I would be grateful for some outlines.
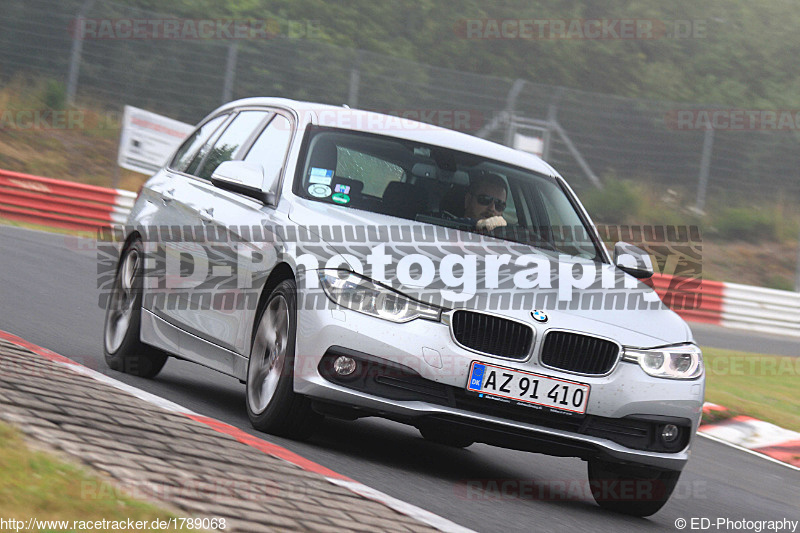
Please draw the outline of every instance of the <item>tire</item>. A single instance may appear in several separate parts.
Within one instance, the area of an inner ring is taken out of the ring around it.
[[[458,448],[466,448],[475,443],[475,441],[457,433],[450,432],[445,429],[427,426],[418,429],[425,440],[447,446]]]
[[[324,417],[312,410],[310,400],[294,392],[293,385],[297,322],[296,295],[296,283],[292,278],[278,284],[259,313],[254,330],[246,382],[246,400],[248,416],[254,428],[272,434],[300,440],[308,438]]]
[[[138,239],[125,246],[121,255],[106,312],[104,328],[104,351],[106,363],[111,369],[144,378],[154,378],[162,369],[168,357],[166,353],[154,347],[144,344],[140,340],[141,303],[142,299],[142,272],[144,259],[143,246]]]
[[[595,459],[588,462],[588,475],[593,497],[600,507],[623,514],[641,517],[653,515],[665,505],[672,493],[682,472],[624,465]]]

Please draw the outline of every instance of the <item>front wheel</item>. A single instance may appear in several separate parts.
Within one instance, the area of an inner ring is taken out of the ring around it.
[[[285,280],[274,289],[261,312],[257,321],[250,355],[246,385],[246,399],[248,415],[252,425],[258,430],[277,435],[298,439],[308,438],[322,417],[312,410],[309,399],[294,392],[293,387],[297,318],[296,301],[296,285],[294,280]]]
[[[106,364],[112,369],[140,377],[151,378],[157,375],[163,367],[168,357],[167,353],[140,342],[140,330],[142,291],[142,274],[144,259],[143,247],[141,241],[135,240],[123,249],[108,304],[104,328],[104,351]]]
[[[650,516],[658,511],[666,504],[678,481],[681,472],[618,464],[594,459],[588,461],[588,475],[593,497],[600,507],[619,513],[642,517]]]

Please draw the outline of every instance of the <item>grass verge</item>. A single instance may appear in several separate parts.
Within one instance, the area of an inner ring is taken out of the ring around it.
[[[31,518],[40,520],[79,521],[141,521],[151,524],[153,520],[168,520],[176,516],[152,504],[139,501],[107,482],[93,475],[81,467],[64,462],[44,452],[30,450],[17,431],[8,425],[0,424],[0,516],[7,520],[12,519],[26,521]],[[71,524],[66,529],[74,529]]]
[[[800,431],[800,412],[797,407],[800,403],[800,357],[791,357],[756,354],[706,347],[703,352],[706,369],[706,401],[727,407],[733,415],[745,415],[770,422],[786,429]],[[704,422],[717,420],[715,418],[704,416]]]

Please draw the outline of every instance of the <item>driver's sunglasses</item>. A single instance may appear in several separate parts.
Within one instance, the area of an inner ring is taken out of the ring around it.
[[[496,210],[501,212],[505,210],[506,206],[506,202],[497,198],[484,194],[477,194],[476,197],[477,203],[483,206],[490,205],[493,201]]]

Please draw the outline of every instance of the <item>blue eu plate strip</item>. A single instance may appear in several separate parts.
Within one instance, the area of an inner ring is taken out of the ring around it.
[[[482,385],[484,374],[486,369],[485,365],[481,364],[474,364],[472,369],[472,373],[470,379],[470,383],[469,388],[471,389],[480,390]]]

